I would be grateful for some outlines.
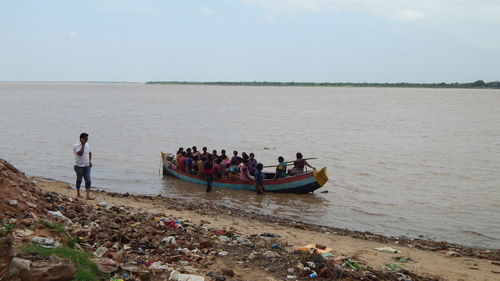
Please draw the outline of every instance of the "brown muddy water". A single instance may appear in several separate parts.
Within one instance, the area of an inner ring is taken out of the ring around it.
[[[88,132],[93,153],[93,185],[111,191],[151,194],[194,200],[209,200],[216,203],[318,224],[398,236],[422,237],[434,240],[445,240],[469,246],[500,248],[500,90],[444,89],[283,87],[174,86],[121,84],[0,83],[0,156],[30,175],[38,175],[70,182],[74,181],[72,146],[82,131]],[[160,151],[174,152],[179,146],[193,146],[253,152],[258,160],[266,165],[275,163],[277,156],[282,155],[290,161],[298,150],[307,157],[317,157],[310,163],[317,167],[326,166],[331,182],[315,193],[307,195],[273,194],[258,196],[252,192],[216,189],[213,193],[205,194],[203,187],[159,175]]]

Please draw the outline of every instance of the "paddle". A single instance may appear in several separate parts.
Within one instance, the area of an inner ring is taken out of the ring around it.
[[[276,167],[279,165],[269,165],[267,166],[263,166],[263,168]],[[300,160],[309,160],[318,159],[316,158],[304,158],[302,159]],[[290,161],[286,161],[283,163],[292,163],[298,160],[296,159],[296,160]]]

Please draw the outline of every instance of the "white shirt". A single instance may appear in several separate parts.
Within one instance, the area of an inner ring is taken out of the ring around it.
[[[75,156],[75,166],[81,167],[85,167],[90,165],[89,157],[90,149],[89,144],[87,143],[85,143],[85,145],[83,153],[81,156],[77,154],[77,151],[79,151],[81,147],[81,143],[79,142],[75,144],[74,143],[73,149]]]

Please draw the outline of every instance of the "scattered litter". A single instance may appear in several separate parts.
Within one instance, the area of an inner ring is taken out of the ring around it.
[[[25,237],[30,236],[34,234],[34,231],[33,231],[29,229],[16,229],[13,233],[14,237],[18,238],[21,237]]]
[[[174,269],[168,266],[169,265],[164,265],[157,261],[157,262],[152,263],[149,268],[151,269],[158,270],[168,270],[170,271]]]
[[[373,249],[380,252],[391,253],[399,253],[399,251],[393,248],[389,247],[380,247],[379,248],[375,248]]]
[[[310,279],[311,278],[315,278],[318,277],[317,273],[315,272],[313,272],[309,274]]]
[[[17,200],[9,200],[8,204],[12,206],[17,206],[18,204]]]
[[[42,247],[47,248],[55,248],[60,246],[60,243],[56,241],[52,238],[44,237],[34,237],[32,240],[32,242],[38,244]]]
[[[169,280],[176,281],[204,281],[205,279],[204,277],[195,275],[187,274],[183,274],[175,270],[173,270],[170,275],[170,276]]]
[[[305,251],[305,252],[322,254],[325,253],[330,252],[333,250],[330,248],[328,248],[322,245],[319,245],[322,249],[318,248],[318,245],[319,244],[309,244],[298,248],[298,250]]]
[[[71,220],[65,216],[59,211],[47,211],[50,215],[60,218],[66,221],[67,220]]]
[[[177,244],[176,243],[176,241],[175,237],[171,236],[169,236],[164,238],[163,237],[162,242],[164,242],[168,245],[172,244],[173,245]]]
[[[278,244],[272,244],[271,247],[275,249],[282,250],[284,250],[284,248]]]
[[[227,256],[229,253],[226,251],[222,251],[217,254],[220,256]]]
[[[98,260],[97,261],[97,262],[99,270],[105,273],[111,273],[118,270],[118,263],[111,259],[107,258],[102,258]]]
[[[397,256],[399,257],[395,257],[391,258],[396,262],[405,263],[411,260],[410,259],[410,258],[405,257],[401,256]]]
[[[381,268],[384,270],[395,271],[397,272],[401,270],[401,269],[398,265],[392,264],[386,264]]]
[[[267,237],[273,237],[277,238],[281,237],[280,235],[271,233],[263,233],[261,234],[260,235],[260,236]]]
[[[93,252],[94,256],[98,257],[102,257],[108,250],[108,248],[104,247],[98,247],[100,248],[96,249],[97,250]]]

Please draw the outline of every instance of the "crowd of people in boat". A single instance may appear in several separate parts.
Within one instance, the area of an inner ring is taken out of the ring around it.
[[[208,151],[207,147],[203,147],[201,152],[194,146],[185,149],[182,147],[179,148],[173,160],[177,170],[186,172],[192,175],[197,175],[203,177],[207,180],[207,192],[211,191],[213,180],[222,178],[237,179],[244,182],[255,183],[255,187],[258,194],[264,193],[264,176],[263,171],[264,165],[256,160],[254,153],[250,153],[242,152],[241,157],[237,151],[233,151],[231,158],[223,148],[218,155],[217,150]],[[278,163],[273,178],[274,179],[282,178],[288,175],[297,175],[303,173],[306,166],[315,169],[304,159],[302,154],[298,152],[294,161],[292,169],[287,170],[287,164],[293,161],[286,162],[282,156],[278,156]]]

